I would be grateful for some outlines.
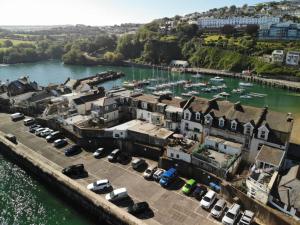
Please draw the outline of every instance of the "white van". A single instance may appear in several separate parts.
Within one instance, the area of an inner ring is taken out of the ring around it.
[[[123,199],[128,197],[128,194],[126,188],[118,188],[120,189],[116,189],[111,192],[105,196],[106,200],[111,201],[115,201]]]
[[[234,225],[240,213],[240,208],[242,207],[238,204],[233,204],[226,213],[222,220],[222,223],[226,225]]]
[[[20,120],[24,118],[24,114],[18,112],[10,115],[11,116],[11,120],[14,121]]]
[[[33,118],[29,118],[22,120],[24,121],[24,125],[27,126],[31,125],[35,123],[35,119]]]
[[[216,192],[215,192],[211,190],[210,189],[202,199],[200,202],[200,206],[205,209],[209,209],[212,205],[214,202],[216,198]]]

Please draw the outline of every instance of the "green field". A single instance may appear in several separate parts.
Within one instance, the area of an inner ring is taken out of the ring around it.
[[[33,44],[35,42],[31,41],[18,40],[8,39],[0,39],[0,42],[2,45],[5,40],[9,40],[12,41],[13,45],[17,45],[23,43]]]

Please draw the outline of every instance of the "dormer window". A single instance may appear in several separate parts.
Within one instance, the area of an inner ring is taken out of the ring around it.
[[[247,135],[251,135],[251,127],[252,126],[249,125],[245,126],[245,130],[244,134]]]
[[[237,122],[236,121],[232,121],[231,124],[231,129],[235,131],[237,128]]]
[[[147,103],[146,102],[142,102],[141,105],[141,106],[143,109],[147,109]]]
[[[266,139],[266,132],[265,131],[261,131],[260,134],[260,138],[262,139]]]
[[[198,120],[199,122],[200,118],[200,113],[196,113],[196,120]]]
[[[213,119],[210,114],[207,114],[205,117],[205,123],[206,125],[210,125],[212,123],[212,119]]]
[[[223,118],[220,118],[219,121],[219,127],[224,127],[224,124],[225,122]]]

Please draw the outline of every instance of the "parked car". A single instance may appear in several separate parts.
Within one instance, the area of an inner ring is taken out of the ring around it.
[[[191,180],[188,180],[182,188],[182,192],[187,195],[191,193],[196,186],[197,183],[196,182],[194,179],[189,179]]]
[[[60,139],[64,138],[63,137],[61,133],[62,132],[56,131],[55,131],[51,133],[46,137],[46,141],[51,143],[52,142],[55,140]]]
[[[72,146],[66,149],[65,150],[64,152],[65,156],[72,156],[77,154],[80,153],[81,149],[82,148],[78,145],[72,145]]]
[[[162,174],[166,171],[164,169],[158,168],[154,174],[153,175],[153,179],[158,182],[161,178]]]
[[[172,181],[174,181],[177,176],[177,172],[175,168],[170,168],[170,169],[166,171],[163,173],[159,182],[161,186],[165,187],[169,186]]]
[[[111,201],[116,201],[121,200],[128,197],[128,194],[126,188],[118,188],[120,189],[116,189],[111,192],[105,196],[106,200]]]
[[[92,183],[88,185],[87,184],[87,189],[91,190],[92,191],[97,191],[104,190],[111,187],[111,186],[110,182],[106,179],[101,179],[103,180],[98,180],[93,183]]]
[[[42,125],[36,124],[32,124],[34,125],[29,126],[29,132],[31,133],[35,133],[36,130],[42,127],[40,126]]]
[[[29,126],[34,124],[35,123],[35,119],[33,118],[28,118],[23,120],[25,126]]]
[[[82,164],[75,164],[77,165],[72,165],[63,169],[62,172],[65,175],[71,177],[80,176],[86,173],[85,168],[84,170],[84,165]]]
[[[138,202],[140,203],[136,203],[131,206],[130,205],[127,209],[128,213],[132,214],[133,215],[141,214],[142,213],[149,209],[149,204],[146,202]]]
[[[195,188],[195,190],[194,190],[192,195],[198,200],[201,200],[203,196],[207,193],[207,189],[204,185],[198,184],[197,184]]]
[[[234,225],[240,213],[240,208],[241,208],[239,204],[233,204],[225,214],[222,220],[222,223],[226,225]]]
[[[212,205],[214,202],[216,198],[216,192],[215,192],[211,190],[209,190],[205,195],[200,202],[200,206],[203,208],[208,210]]]
[[[157,170],[157,166],[153,165],[151,166],[150,166],[144,171],[143,176],[145,179],[151,179],[156,171]]]
[[[19,112],[15,113],[10,115],[12,121],[16,121],[20,120],[24,118],[24,114],[23,114]]]
[[[239,225],[250,225],[252,222],[254,218],[254,212],[253,212],[249,210],[245,210],[238,224]]]
[[[227,204],[225,200],[223,199],[219,199],[214,206],[211,211],[212,218],[213,217],[217,219],[221,218],[221,215],[222,217],[224,211],[225,211]]]
[[[53,142],[54,147],[59,148],[66,146],[68,143],[65,139],[58,139]]]
[[[48,128],[44,128],[42,127],[35,130],[35,135],[39,136],[41,132],[45,130],[46,129]]]
[[[40,133],[40,137],[43,137],[44,138],[53,132],[53,130],[49,129],[47,129],[45,130]]]
[[[108,161],[113,162],[111,161],[116,161],[117,158],[120,153],[120,150],[118,149],[116,149],[112,151],[108,157]]]
[[[17,144],[17,139],[15,135],[11,134],[6,134],[4,137],[8,140],[14,143],[15,144]]]
[[[103,154],[104,148],[100,148],[96,149],[96,150],[93,154],[94,157],[97,158],[98,158]]]
[[[132,168],[136,170],[140,167],[146,164],[146,161],[144,159],[136,158],[132,160],[131,164]]]

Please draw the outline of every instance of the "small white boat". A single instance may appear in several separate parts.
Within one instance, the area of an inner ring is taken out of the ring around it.
[[[200,83],[195,83],[191,85],[194,87],[203,87],[207,86],[207,84],[205,83],[198,82]]]
[[[156,91],[158,89],[156,87],[152,86],[148,86],[147,89],[151,91]]]
[[[223,78],[216,76],[218,77],[211,78],[210,81],[213,82],[222,82],[225,80]]]
[[[253,92],[249,93],[250,96],[255,97],[266,97],[267,95],[268,94],[256,93]]]
[[[202,88],[201,91],[206,92],[207,92],[207,93],[212,91],[211,88]]]
[[[204,76],[198,73],[196,74],[191,76],[191,77],[196,78],[202,78]]]
[[[223,92],[218,94],[221,96],[224,97],[229,97],[230,95],[230,94],[226,92]]]
[[[232,93],[236,93],[239,94],[244,92],[244,89],[240,88],[236,89],[234,89],[233,88]]]
[[[251,83],[241,82],[240,81],[239,86],[244,87],[251,87],[254,85]]]
[[[196,95],[200,93],[196,91],[191,91],[187,93],[191,95]]]
[[[241,95],[240,98],[247,99],[251,99],[253,97],[249,95]]]
[[[182,93],[181,95],[185,97],[191,97],[192,96],[189,92],[187,93]]]

